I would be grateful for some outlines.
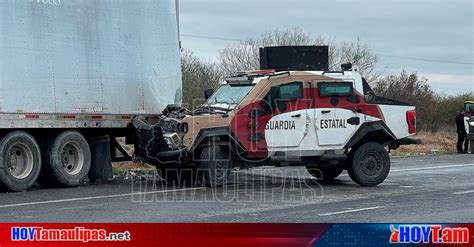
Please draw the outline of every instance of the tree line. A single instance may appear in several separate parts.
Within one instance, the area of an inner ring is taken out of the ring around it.
[[[220,50],[216,61],[205,61],[196,56],[191,50],[182,49],[183,95],[183,105],[189,108],[194,108],[203,102],[203,90],[217,87],[224,77],[242,71],[254,70],[259,68],[259,48],[269,46],[312,45],[329,45],[329,62],[331,70],[340,70],[340,65],[349,62],[359,67],[360,72],[373,88],[377,95],[402,101],[415,105],[417,109],[417,124],[419,130],[436,131],[442,128],[452,128],[455,115],[462,109],[464,101],[474,99],[474,91],[454,96],[448,96],[437,93],[429,86],[427,78],[421,77],[415,72],[409,72],[405,70],[395,74],[388,74],[377,68],[378,57],[370,48],[358,39],[350,42],[338,42],[334,39],[327,38],[322,36],[314,36],[297,27],[283,30],[276,30],[263,33],[259,38],[249,38],[231,45]]]

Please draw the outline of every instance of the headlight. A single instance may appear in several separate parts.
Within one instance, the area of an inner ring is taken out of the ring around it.
[[[469,125],[473,127],[474,127],[474,121],[470,122],[469,121]]]
[[[169,147],[170,149],[175,150],[179,148],[180,142],[180,138],[178,134],[176,133],[168,133],[163,135],[165,141]]]

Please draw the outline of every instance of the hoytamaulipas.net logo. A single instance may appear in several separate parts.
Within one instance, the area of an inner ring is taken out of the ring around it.
[[[11,241],[32,241],[55,242],[69,241],[78,242],[89,242],[112,241],[131,241],[131,235],[129,231],[121,232],[109,232],[104,229],[89,229],[82,227],[76,227],[72,229],[46,229],[42,227],[11,227]]]
[[[465,227],[451,227],[439,225],[390,225],[391,235],[390,239],[390,243],[397,243],[406,244],[410,243],[421,244],[464,244],[469,243],[469,228]]]

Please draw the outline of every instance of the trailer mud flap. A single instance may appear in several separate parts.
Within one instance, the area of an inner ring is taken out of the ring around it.
[[[111,154],[110,145],[111,141],[109,135],[92,138],[89,142],[90,147],[91,151],[91,168],[89,172],[89,179],[93,182],[99,180],[108,180],[113,179]]]

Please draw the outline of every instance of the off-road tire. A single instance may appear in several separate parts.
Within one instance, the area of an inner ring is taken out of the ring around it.
[[[45,145],[45,149],[43,161],[44,167],[41,177],[41,182],[46,185],[62,186],[67,187],[75,187],[81,185],[87,178],[91,165],[91,153],[89,145],[83,135],[76,131],[65,131],[60,134],[51,141]]]
[[[368,142],[352,150],[349,156],[349,163],[347,167],[349,175],[353,181],[362,186],[374,186],[378,185],[384,181],[387,177],[390,171],[390,158],[388,152],[381,144],[374,142]]]
[[[3,137],[0,144],[0,190],[6,190],[18,192],[26,190],[32,187],[35,182],[36,182],[41,171],[41,153],[40,148],[34,137],[27,133],[22,131],[14,131]],[[18,166],[21,162],[22,166]]]
[[[213,188],[222,186],[226,183],[228,178],[233,164],[231,158],[229,154],[224,147],[218,146],[209,146],[205,147],[201,150],[200,157],[198,162],[198,181],[200,185],[209,187]]]
[[[338,177],[342,173],[344,169],[340,167],[324,167],[320,168],[316,167],[312,167],[308,166],[309,167],[306,167],[308,172],[315,178],[318,180],[326,181],[330,181],[333,180]]]

